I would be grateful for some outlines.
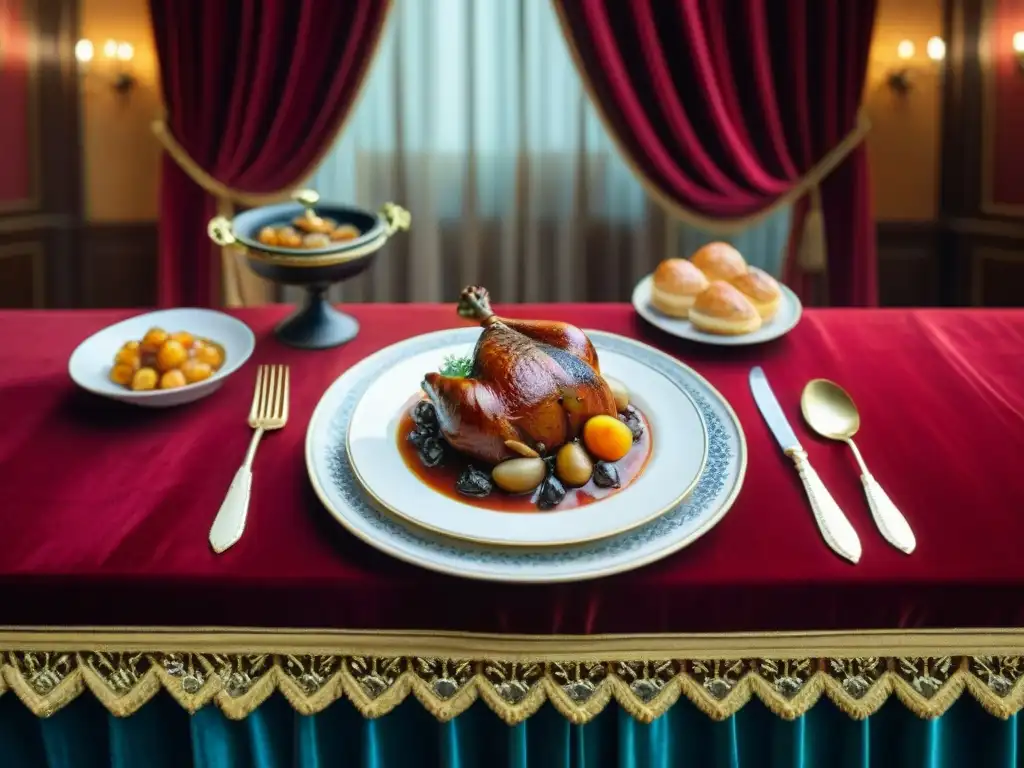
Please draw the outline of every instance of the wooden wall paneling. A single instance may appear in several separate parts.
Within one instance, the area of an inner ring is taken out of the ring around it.
[[[9,68],[0,59],[0,77],[26,79],[0,81],[0,91],[11,94],[11,102],[3,104],[4,140],[21,146],[4,145],[3,149],[11,174],[17,177],[27,167],[28,184],[23,194],[9,194],[0,204],[0,246],[7,255],[2,270],[8,282],[0,291],[0,306],[74,306],[78,299],[77,236],[81,218],[80,161],[78,103],[78,76],[73,53],[77,35],[77,2],[73,0],[9,0],[4,9],[9,38],[15,44],[0,54],[0,58],[9,57]]]
[[[64,216],[62,225],[51,228],[47,238],[48,285],[52,306],[69,307],[77,305],[77,289],[80,274],[77,261],[77,237],[82,211],[80,127],[79,122],[79,73],[73,50],[78,38],[78,2],[74,0],[28,0],[36,3],[42,11],[38,33],[42,40],[53,41],[57,55],[40,67],[40,104],[42,121],[40,131],[43,210]]]
[[[1024,307],[1024,221],[1010,221],[969,217],[952,219],[947,222],[947,234],[948,246],[954,253],[960,266],[961,283],[958,287],[962,305]]]
[[[80,307],[145,307],[155,305],[157,300],[157,248],[158,239],[156,223],[143,222],[128,224],[92,224],[82,229],[80,251],[81,279]]]
[[[978,211],[980,198],[981,138],[980,116],[982,111],[982,76],[979,55],[979,41],[981,26],[981,0],[945,0],[943,37],[947,42],[947,54],[944,74],[943,93],[940,190],[940,217],[974,216]]]
[[[939,266],[937,258],[938,228],[933,221],[903,221],[878,222],[877,235],[879,302],[882,306],[934,306],[941,303]]]
[[[1008,0],[945,0],[945,36],[948,43],[944,96],[940,216],[938,241],[939,289],[943,304],[978,306],[1024,306],[1024,205],[1006,204],[993,195],[994,170],[1002,162],[1019,163],[1020,153],[997,150],[994,134],[997,117],[995,77],[1024,77],[1011,59],[1007,31],[993,26],[998,4]],[[1020,104],[1001,104],[997,106],[1019,112]]]
[[[18,237],[0,239],[0,307],[25,309],[40,308],[45,306],[47,298],[47,272],[45,258],[45,244],[39,233],[25,233]]]
[[[1011,47],[1013,33],[1024,27],[1024,4],[1017,0],[980,0],[980,25],[978,43],[978,58],[980,62],[981,92],[980,130],[981,134],[980,196],[979,207],[984,214],[999,217],[1024,218],[1024,157],[1020,152],[1020,139],[1024,131],[1024,74]]]
[[[971,257],[972,271],[972,305],[979,306],[1024,307],[1024,252],[1015,244],[1004,246],[983,243],[974,243]]]
[[[37,142],[33,140],[40,122],[38,68],[39,51],[34,33],[34,7],[25,0],[11,0],[0,5],[0,101],[4,108],[4,119],[0,121],[0,144],[4,149],[3,172],[0,176],[0,216],[39,210],[40,178],[40,150]]]

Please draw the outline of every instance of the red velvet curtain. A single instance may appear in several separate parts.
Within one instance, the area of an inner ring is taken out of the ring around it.
[[[225,187],[250,193],[272,193],[295,186],[326,151],[351,108],[376,47],[390,4],[386,0],[149,0],[160,66],[167,130],[196,166]],[[215,212],[215,201],[169,156],[165,154],[161,194],[159,297],[161,305],[212,305],[220,302],[220,262],[206,234],[206,224]]]
[[[630,161],[663,200],[707,218],[740,219],[763,210],[789,191],[856,127],[877,0],[612,0],[554,0],[592,96]],[[837,304],[868,305],[876,304],[875,243],[865,151],[861,145],[819,185],[827,239],[830,302]],[[806,203],[795,206],[794,232],[800,232]]]

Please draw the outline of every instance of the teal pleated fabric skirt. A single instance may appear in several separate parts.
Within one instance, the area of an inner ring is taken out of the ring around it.
[[[1004,722],[985,713],[968,695],[961,698],[940,720],[922,721],[893,698],[869,720],[854,721],[824,700],[796,722],[780,720],[755,699],[728,721],[714,722],[684,699],[653,724],[641,725],[613,704],[586,726],[573,726],[548,705],[523,724],[508,728],[480,702],[450,723],[439,723],[412,698],[380,720],[366,720],[345,700],[314,716],[300,716],[277,694],[243,721],[230,721],[211,705],[191,717],[163,693],[130,718],[115,718],[87,693],[48,719],[37,719],[9,692],[0,697],[0,768],[241,768],[251,766],[258,768],[403,768],[420,766],[442,768],[863,768],[1013,768],[1022,764],[1017,747],[1021,729],[1016,716]]]

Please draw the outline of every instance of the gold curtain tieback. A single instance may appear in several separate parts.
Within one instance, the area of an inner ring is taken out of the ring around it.
[[[287,200],[292,192],[291,188],[269,193],[250,193],[229,187],[216,179],[198,164],[172,134],[165,120],[161,118],[154,121],[150,127],[163,147],[182,170],[200,187],[214,197],[238,205],[253,207]]]

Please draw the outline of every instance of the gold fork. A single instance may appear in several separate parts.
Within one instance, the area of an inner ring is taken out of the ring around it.
[[[254,433],[243,463],[236,474],[210,530],[209,540],[214,552],[221,553],[238,542],[244,531],[249,503],[252,479],[252,466],[257,447],[264,432],[283,428],[287,422],[289,403],[289,368],[284,365],[261,365],[258,369],[254,395],[248,422]]]

